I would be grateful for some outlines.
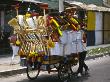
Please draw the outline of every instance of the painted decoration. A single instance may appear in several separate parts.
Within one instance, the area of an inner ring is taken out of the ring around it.
[[[95,13],[96,12],[88,11],[88,17],[87,26],[87,30],[91,31],[95,30],[95,24],[96,20]]]
[[[102,44],[102,37],[103,39],[102,30],[102,25],[103,27],[102,22],[103,22],[102,19],[103,19],[102,16],[102,12],[96,12],[96,22],[95,35],[95,45],[96,45]]]
[[[87,31],[87,46],[94,46],[95,44],[95,31]]]

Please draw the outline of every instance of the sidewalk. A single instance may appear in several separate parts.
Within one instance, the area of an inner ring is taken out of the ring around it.
[[[26,71],[24,69],[25,67],[20,66],[19,60],[20,62],[19,56],[15,56],[14,60],[13,61],[14,64],[12,65],[10,65],[11,61],[11,55],[7,56],[9,57],[5,56],[0,56],[0,77],[4,76],[8,76],[21,73]]]
[[[20,63],[19,63],[20,59],[19,59],[19,56],[15,56],[14,60],[13,61],[14,62],[14,65],[10,65],[10,62],[11,62],[11,55],[8,56],[4,56],[4,55],[0,56],[0,78],[1,76],[10,76],[16,74],[24,73],[25,72],[25,69],[26,67],[22,67],[22,66],[20,66]],[[90,47],[87,47],[87,50],[93,49],[93,48],[106,47],[110,46],[110,44],[105,44],[106,45],[90,46]],[[95,56],[94,57],[88,57],[87,59],[94,58]],[[102,54],[100,54],[100,57]],[[99,55],[98,55],[99,58]],[[96,57],[97,57],[97,56]]]

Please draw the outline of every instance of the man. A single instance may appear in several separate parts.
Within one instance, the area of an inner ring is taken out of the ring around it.
[[[10,65],[11,65],[15,64],[13,62],[15,56],[18,55],[19,45],[18,47],[16,43],[17,39],[17,35],[16,34],[12,34],[8,39],[10,40],[10,44],[12,48],[13,53],[12,56]]]
[[[76,34],[77,38],[77,46],[79,57],[79,66],[77,72],[78,77],[79,76],[83,75],[83,67],[85,70],[85,74],[87,74],[89,69],[87,65],[86,65],[84,61],[85,61],[85,58],[87,53],[86,48],[86,44],[85,46],[86,42],[86,36],[85,32],[81,29],[79,30],[78,30]]]

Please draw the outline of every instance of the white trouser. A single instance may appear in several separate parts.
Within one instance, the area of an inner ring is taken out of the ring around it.
[[[12,47],[13,52],[12,59],[13,60],[16,54],[17,55],[18,54],[19,46],[13,45],[11,45]]]

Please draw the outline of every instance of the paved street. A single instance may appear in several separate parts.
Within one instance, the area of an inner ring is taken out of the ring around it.
[[[84,76],[79,78],[73,78],[71,82],[110,82],[110,56],[106,56],[98,58],[97,58],[93,60],[94,59],[88,60],[86,62],[90,69],[90,74],[88,76]],[[60,82],[60,81],[57,77],[57,73],[53,73],[49,74],[46,72],[41,72],[38,78],[38,79],[32,81],[28,80],[26,74],[22,74],[6,77],[4,77],[0,78],[0,82]],[[76,67],[73,69],[77,69],[77,65]]]

